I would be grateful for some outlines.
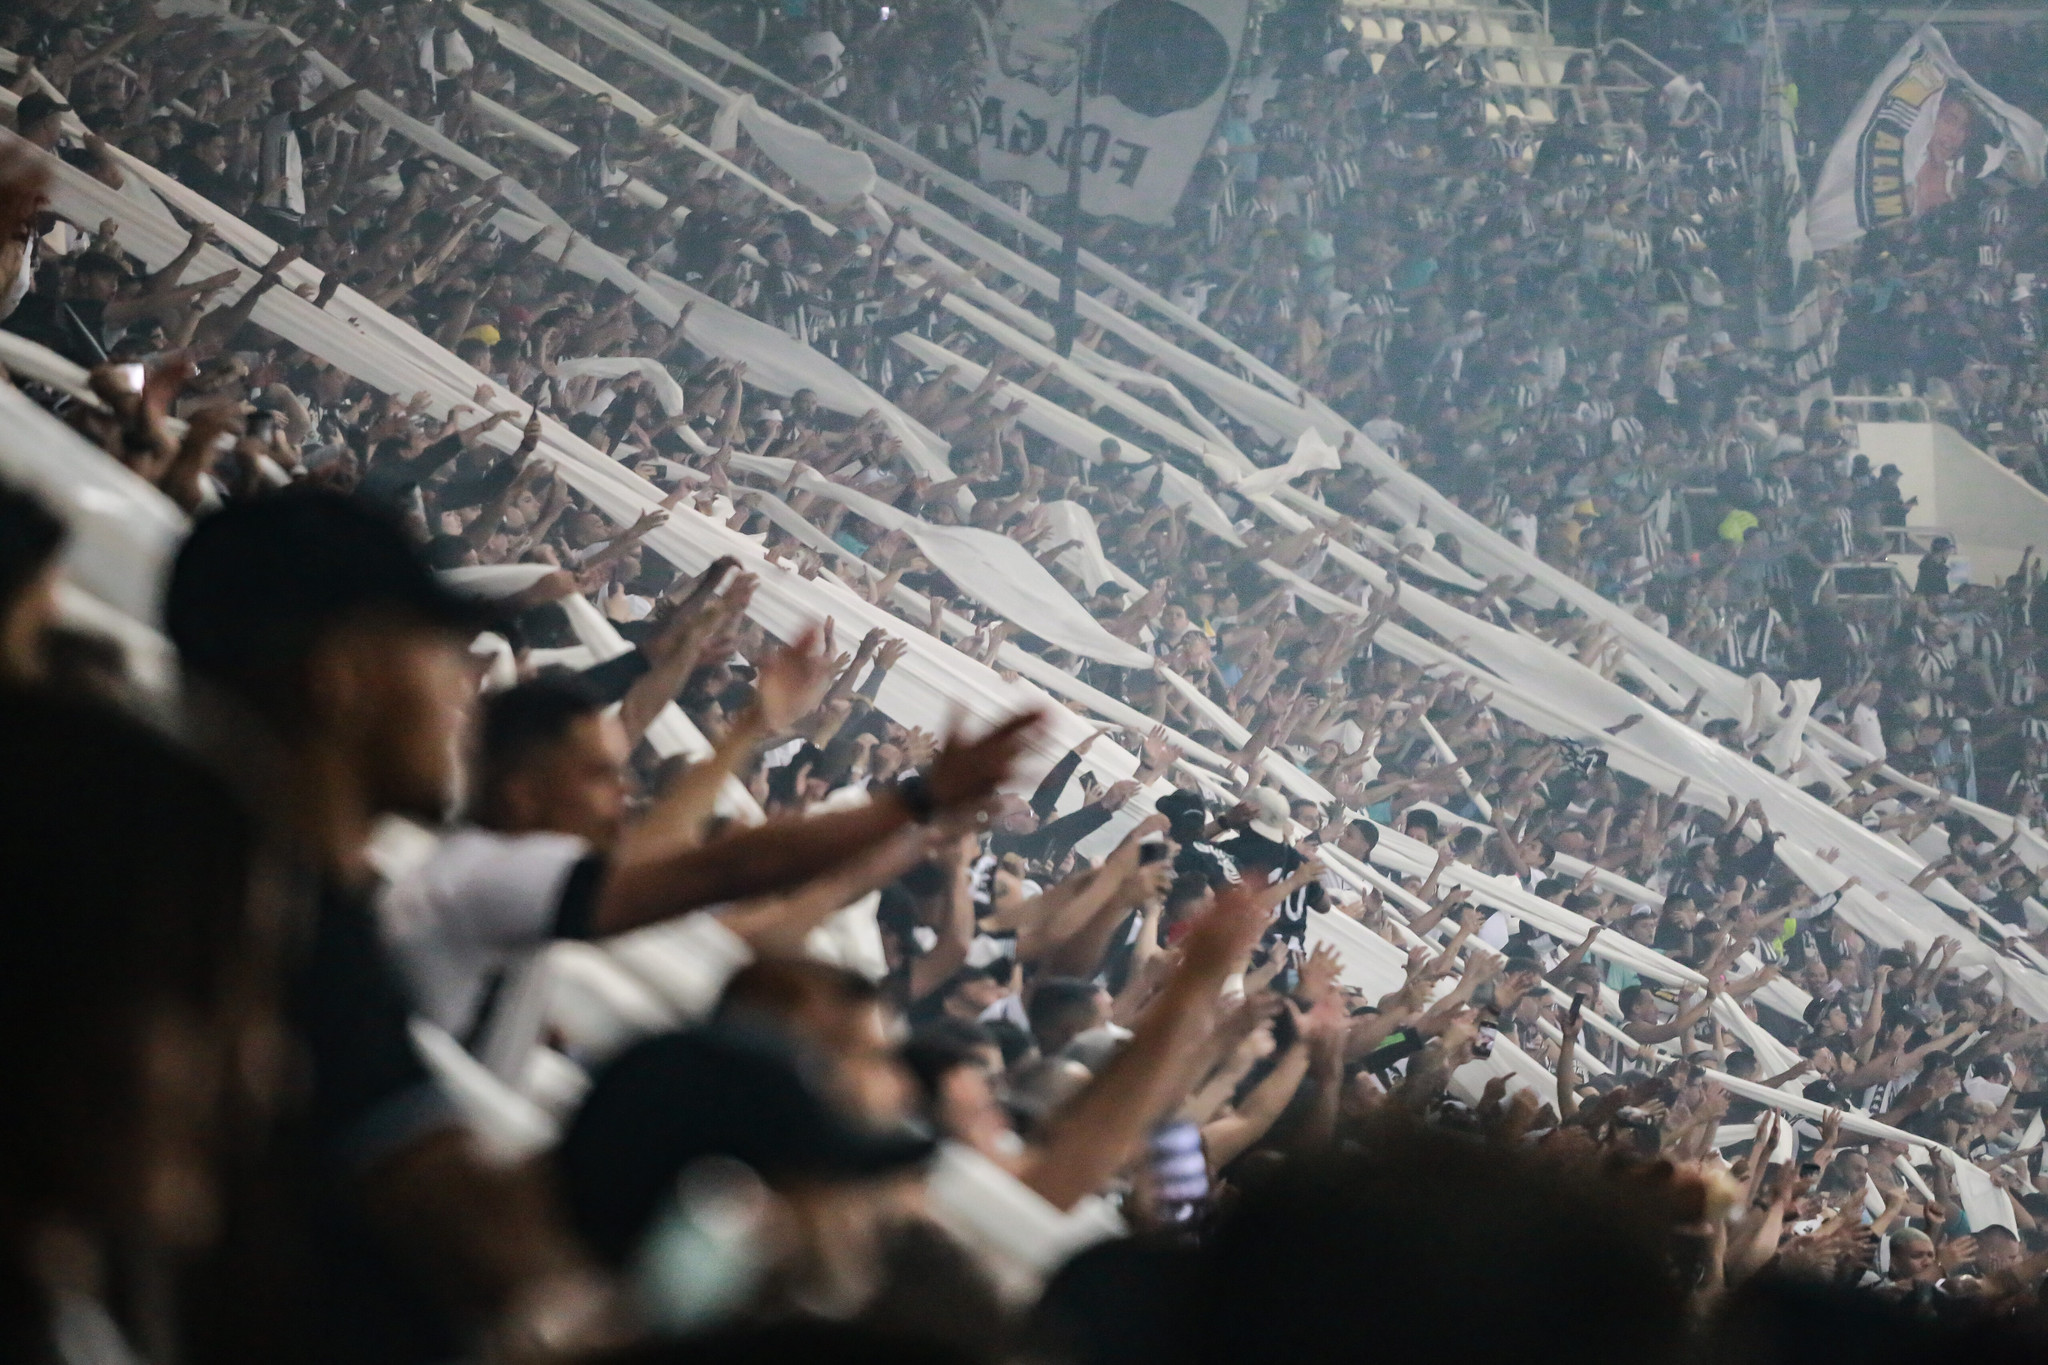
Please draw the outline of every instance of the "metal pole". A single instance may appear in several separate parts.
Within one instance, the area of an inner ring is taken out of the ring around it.
[[[1077,305],[1080,245],[1082,184],[1082,142],[1084,122],[1085,70],[1090,26],[1084,21],[1079,31],[1074,84],[1075,90],[1073,117],[1066,148],[1068,162],[1067,205],[1062,243],[1058,308],[1055,324],[1055,349],[1061,357],[1069,357],[1080,328]]]

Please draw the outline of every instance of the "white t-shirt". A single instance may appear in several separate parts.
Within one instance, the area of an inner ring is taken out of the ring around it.
[[[1531,513],[1518,509],[1509,512],[1504,523],[1504,529],[1527,553],[1535,554],[1538,529],[1537,518]]]
[[[471,827],[447,836],[424,863],[386,888],[378,906],[385,935],[412,988],[419,1014],[460,1039],[472,1035],[491,983],[558,938],[587,938],[604,863],[585,840],[573,835],[545,832],[511,835]]]
[[[271,115],[262,125],[260,153],[262,170],[262,186],[259,198],[264,207],[294,215],[304,215],[306,208],[303,155],[296,118],[293,114],[280,111]]]

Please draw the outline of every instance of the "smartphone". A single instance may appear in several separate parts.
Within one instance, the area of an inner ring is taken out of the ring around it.
[[[1576,1029],[1581,1023],[1583,1008],[1588,995],[1582,991],[1573,994],[1567,1017],[1567,1024]]]
[[[1206,1160],[1202,1150],[1199,1126],[1184,1120],[1163,1125],[1154,1132],[1148,1146],[1149,1163],[1162,1216],[1168,1223],[1184,1223],[1195,1217],[1210,1194]]]
[[[145,366],[138,362],[129,362],[116,365],[112,367],[116,379],[127,392],[141,394],[146,379]]]
[[[1141,865],[1147,865],[1163,861],[1167,855],[1168,849],[1165,841],[1153,841],[1141,844],[1140,848],[1139,861]]]
[[[1815,1163],[1809,1162],[1801,1164],[1799,1171],[1800,1177],[1809,1179],[1820,1175],[1821,1167]]]
[[[1500,1030],[1492,1024],[1485,1024],[1480,1026],[1472,1047],[1472,1057],[1482,1059],[1490,1057],[1494,1045],[1500,1037]]]

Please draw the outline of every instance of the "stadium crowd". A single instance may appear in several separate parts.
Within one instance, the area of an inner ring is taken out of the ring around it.
[[[1876,760],[1839,782],[1779,773],[1911,851],[1949,889],[1953,937],[1884,947],[1779,857],[1761,804],[1690,804],[1617,771],[1596,742],[1541,733],[1496,711],[1486,688],[1375,643],[1417,596],[1509,626],[1659,706],[1590,617],[1464,573],[1458,538],[1398,527],[1343,450],[1298,489],[1322,512],[1304,530],[1265,518],[1120,401],[992,338],[947,300],[983,285],[912,224],[824,202],[715,126],[718,111],[570,21],[574,4],[284,10],[38,0],[1,15],[14,140],[0,146],[5,330],[82,368],[83,383],[11,358],[24,391],[194,518],[165,588],[163,627],[183,671],[177,717],[59,613],[66,528],[31,495],[0,497],[6,767],[38,787],[5,836],[25,874],[0,965],[13,1117],[0,1129],[0,1330],[12,1359],[1349,1359],[1361,1340],[1431,1343],[1454,1315],[1473,1351],[1588,1333],[1617,1349],[1735,1359],[1803,1332],[1903,1360],[1972,1334],[1984,1351],[2026,1349],[2048,1253],[2047,1038],[1965,943],[2026,969],[2048,922],[2017,832],[2003,840],[1959,802],[2039,820],[2048,699],[2039,688],[2031,564],[2005,584],[1929,545],[1909,591],[1849,594],[1833,573],[1905,544],[1897,474],[1757,335],[1753,36],[1735,9],[1657,6],[1637,37],[1690,74],[1631,90],[1581,57],[1554,94],[1551,123],[1488,115],[1504,101],[1488,61],[1412,31],[1382,53],[1291,5],[1267,15],[1245,93],[1169,229],[1099,224],[1089,245],[1305,387],[1476,517],[1687,647],[1740,673],[1820,680],[1816,714]],[[2040,191],[1976,181],[1948,208],[1870,243],[1825,283],[1844,392],[1909,380],[2016,470],[2047,484],[2048,382],[2032,290]],[[948,165],[973,143],[970,15],[914,4],[888,20],[851,5],[695,15],[806,91]],[[1020,648],[1097,691],[1123,717],[1046,765],[1029,711],[971,738],[904,723],[880,702],[915,633],[1013,676]],[[812,347],[952,447],[937,480],[880,412],[770,391],[675,320],[570,268],[586,243]],[[375,387],[254,320],[270,291],[295,288],[314,306],[385,309],[482,379],[467,408]],[[1149,670],[1035,638],[921,553],[914,530],[880,512],[1009,535]],[[748,616],[761,579],[724,558],[684,574],[648,547],[654,532],[702,515],[755,538],[783,571],[855,590],[899,627],[842,641],[827,623],[780,642]],[[137,162],[198,192],[225,216],[152,270],[121,234],[52,211],[57,176],[148,196]],[[526,973],[563,943],[656,942],[623,1028],[536,1007]],[[1121,1220],[1135,1235],[1022,1274],[961,1211],[960,1185],[1062,1235]],[[536,457],[548,421],[666,493],[637,521],[613,521]],[[516,1158],[478,1136],[460,1059],[491,1069],[560,1134]],[[1873,64],[1848,33],[1793,63],[1819,108],[1851,100]],[[873,896],[871,971],[808,957],[845,907]],[[279,244],[276,256],[189,279],[232,217]],[[1667,710],[1760,764],[1772,719]],[[1369,992],[1327,917],[1402,963],[1397,986]],[[1487,897],[1489,875],[1587,925],[1576,941]],[[457,822],[421,857],[389,861],[385,818]],[[1199,419],[1275,464],[1286,453],[1199,391]],[[481,161],[458,163],[356,107],[366,95]],[[1031,422],[1034,399],[1085,418],[1098,444],[1055,441]],[[1477,1064],[1510,1050],[1559,1079],[1515,1088]],[[650,739],[675,705],[704,743],[688,758]],[[529,191],[564,221],[522,238],[506,225]],[[1388,831],[1433,850],[1434,867],[1379,860]],[[1080,343],[1128,369],[1146,362],[1097,325]],[[1224,752],[1243,777],[1221,796],[1195,751]],[[1138,760],[1105,782],[1086,761],[1098,742]],[[1743,1094],[1790,1084],[1824,1118]]]

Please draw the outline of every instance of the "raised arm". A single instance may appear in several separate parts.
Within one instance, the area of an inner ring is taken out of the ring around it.
[[[866,805],[814,817],[775,821],[695,849],[614,867],[599,894],[594,926],[600,935],[615,934],[708,904],[763,895],[810,880],[913,821],[981,801],[1005,780],[1030,731],[1040,723],[1040,714],[1033,710],[1011,717],[978,741],[953,741],[937,756],[927,778],[880,793]]]
[[[1224,980],[1243,959],[1265,926],[1267,916],[1247,892],[1233,887],[1222,893],[1183,941],[1181,963],[1140,1018],[1130,1041],[1053,1121],[1043,1141],[1026,1157],[1023,1181],[1059,1209],[1066,1209],[1099,1187],[1131,1158],[1154,1123],[1190,1088]]]

